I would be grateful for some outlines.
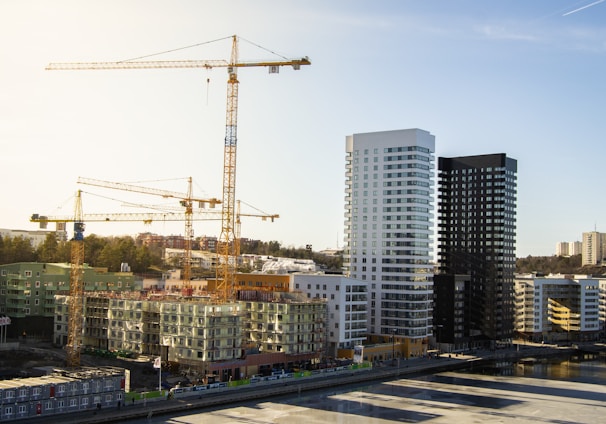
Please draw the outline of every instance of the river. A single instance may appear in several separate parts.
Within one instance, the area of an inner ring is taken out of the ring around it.
[[[234,423],[260,424],[264,423],[305,424],[325,423],[372,424],[396,422],[429,424],[450,423],[514,423],[593,424],[606,421],[606,357],[595,355],[535,360],[531,359],[516,363],[499,362],[487,367],[367,384],[280,397],[269,400],[252,401],[223,408],[215,408],[131,421],[135,423],[159,423],[184,424],[211,423],[215,424]]]

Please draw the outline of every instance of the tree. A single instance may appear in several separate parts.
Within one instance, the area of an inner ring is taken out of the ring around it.
[[[99,256],[104,248],[108,242],[108,238],[104,237],[103,238],[99,237],[94,234],[92,234],[85,237],[84,242],[85,262],[92,266],[106,266],[101,264],[99,260]]]
[[[22,236],[12,238],[8,236],[6,236],[3,241],[2,256],[2,263],[34,262],[37,259],[32,245],[30,241]]]
[[[555,274],[559,273],[563,274],[586,273],[588,272],[581,267],[581,255],[575,255],[570,257],[558,256],[552,256],[548,257],[542,256],[534,257],[529,255],[525,258],[518,258],[516,261],[516,272],[521,273],[530,273]]]
[[[49,233],[46,237],[44,242],[36,249],[36,257],[37,262],[50,263],[54,262],[58,262],[58,256],[59,244],[57,238],[56,233]]]

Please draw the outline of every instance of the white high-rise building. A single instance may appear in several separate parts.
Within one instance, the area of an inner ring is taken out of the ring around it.
[[[369,321],[368,330],[371,335],[398,336],[411,344],[411,352],[416,350],[413,345],[420,343],[432,333],[432,319],[433,269],[431,262],[433,223],[434,161],[435,137],[426,131],[418,129],[408,129],[350,135],[346,137],[346,186],[344,266],[349,277],[369,281]]]
[[[556,256],[573,256],[578,255],[582,253],[582,243],[578,241],[573,242],[560,242],[556,243]]]
[[[600,265],[606,256],[605,248],[606,244],[606,233],[602,233],[595,231],[591,232],[584,232],[582,240],[582,265]]]

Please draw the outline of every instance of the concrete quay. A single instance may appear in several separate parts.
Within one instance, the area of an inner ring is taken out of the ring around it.
[[[133,405],[125,405],[120,408],[108,408],[97,411],[92,409],[75,413],[44,417],[46,423],[69,424],[91,423],[112,423],[186,411],[195,410],[247,401],[274,397],[333,387],[350,385],[368,382],[385,381],[408,376],[449,371],[483,365],[486,362],[496,360],[517,360],[528,357],[538,358],[567,354],[577,351],[572,347],[560,347],[545,345],[517,345],[513,348],[491,351],[477,351],[467,354],[443,354],[438,358],[417,358],[386,364],[369,369],[351,370],[319,374],[301,379],[285,379],[256,383],[246,386],[226,388],[203,392],[189,392],[187,396],[168,400],[161,398],[155,401],[138,402]]]

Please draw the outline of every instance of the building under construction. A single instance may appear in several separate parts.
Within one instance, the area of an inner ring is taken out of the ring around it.
[[[201,376],[214,375],[221,381],[235,380],[262,372],[299,366],[311,361],[318,362],[325,352],[325,326],[327,309],[325,300],[308,298],[295,293],[248,290],[239,292],[237,301],[219,302],[210,297],[179,297],[164,293],[137,293],[87,292],[84,298],[84,317],[82,346],[118,351],[127,351],[139,355],[161,356],[163,362],[177,363]],[[53,339],[56,345],[63,346],[67,342],[69,318],[69,295],[56,296],[55,331]]]

